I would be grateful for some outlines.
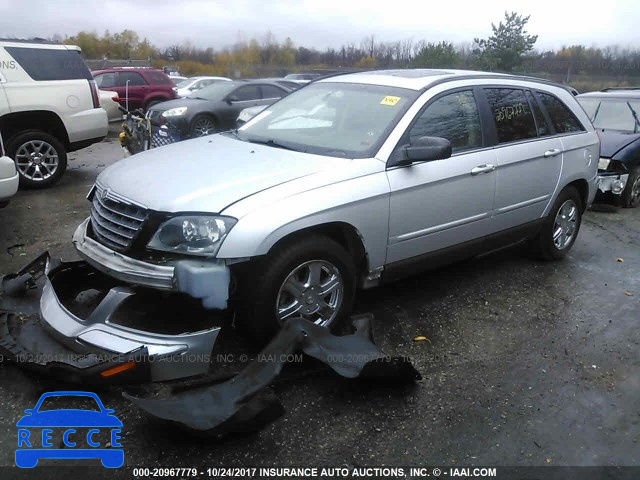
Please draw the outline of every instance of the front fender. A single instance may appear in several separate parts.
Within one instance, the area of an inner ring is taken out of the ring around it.
[[[312,227],[329,223],[345,223],[352,226],[361,237],[369,260],[369,269],[381,267],[385,262],[388,233],[389,199],[389,185],[384,171],[305,191],[276,201],[257,208],[242,217],[229,233],[218,253],[217,258],[244,258],[267,254],[274,244],[288,235]],[[225,212],[233,217],[233,210]]]

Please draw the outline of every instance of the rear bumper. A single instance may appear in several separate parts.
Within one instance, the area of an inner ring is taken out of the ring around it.
[[[83,148],[106,137],[108,133],[108,123],[107,114],[104,109],[99,107],[81,111],[65,118],[65,126],[69,136],[69,141],[72,150]]]

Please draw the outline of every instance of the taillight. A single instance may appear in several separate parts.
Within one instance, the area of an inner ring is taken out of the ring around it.
[[[94,108],[99,108],[100,106],[99,94],[97,84],[96,86],[95,80],[89,80],[90,87],[92,95],[93,104]]]
[[[117,103],[119,104],[120,100],[119,96],[114,96],[116,97],[112,97],[112,100]]]

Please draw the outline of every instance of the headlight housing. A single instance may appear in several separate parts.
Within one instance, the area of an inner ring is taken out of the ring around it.
[[[172,218],[162,223],[146,247],[150,249],[191,255],[212,256],[216,254],[231,228],[237,223],[236,219],[231,217],[204,215],[186,215]]]
[[[185,114],[187,111],[187,107],[177,107],[175,108],[169,109],[165,111],[160,115],[165,118],[170,117],[181,116]]]

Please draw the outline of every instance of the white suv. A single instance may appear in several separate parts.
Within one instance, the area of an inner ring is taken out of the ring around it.
[[[67,152],[74,151],[100,141],[108,134],[107,113],[100,107],[98,91],[92,76],[81,57],[79,47],[67,45],[0,40],[0,129],[3,135],[8,156],[14,159],[22,186],[45,188],[57,182],[64,173],[67,163]]]

